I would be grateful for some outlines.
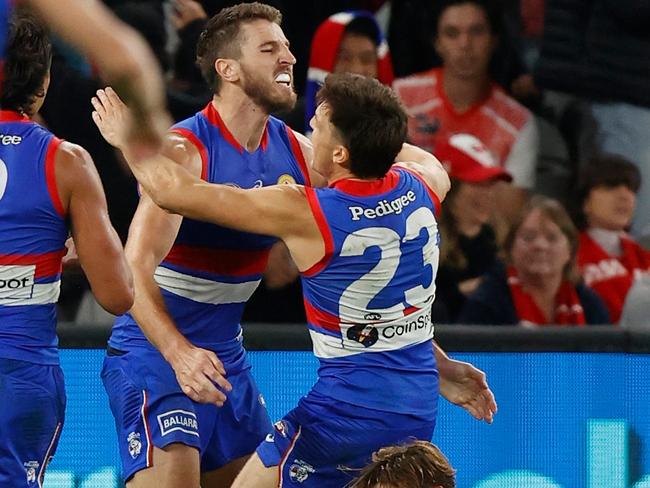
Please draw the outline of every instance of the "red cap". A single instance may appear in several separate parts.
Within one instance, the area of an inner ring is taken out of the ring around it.
[[[436,146],[434,153],[449,173],[450,177],[464,182],[477,183],[493,180],[512,181],[511,175],[500,166],[490,151],[478,138],[469,134],[462,133],[452,135],[449,139]]]

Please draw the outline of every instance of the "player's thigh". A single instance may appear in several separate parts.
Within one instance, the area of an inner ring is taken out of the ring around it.
[[[154,447],[152,454],[152,466],[136,472],[126,484],[127,488],[199,488],[200,484],[199,474],[200,464],[199,453],[197,449],[180,443],[172,443],[161,449]]]
[[[201,474],[201,488],[229,488],[242,470],[250,456],[249,455],[233,460],[223,467]]]
[[[55,453],[64,420],[65,398],[62,372],[58,366],[33,364],[27,362],[0,358],[0,486],[19,486],[23,483],[37,483],[44,475],[48,462]]]
[[[266,467],[256,452],[250,458],[232,485],[232,488],[274,488],[278,487],[279,481],[278,466],[270,467]]]

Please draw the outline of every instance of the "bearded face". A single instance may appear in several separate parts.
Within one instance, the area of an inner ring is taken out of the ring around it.
[[[297,96],[294,90],[293,79],[292,66],[286,67],[274,72],[269,72],[268,67],[264,73],[262,67],[257,67],[241,62],[241,87],[244,92],[254,103],[262,108],[269,113],[287,111],[292,110],[296,103]]]

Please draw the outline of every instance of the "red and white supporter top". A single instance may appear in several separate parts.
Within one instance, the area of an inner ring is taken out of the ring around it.
[[[431,70],[396,80],[393,87],[409,113],[408,130],[409,142],[433,153],[437,144],[458,133],[466,133],[474,135],[490,150],[493,156],[512,176],[514,185],[523,188],[532,188],[535,181],[535,171],[539,142],[537,127],[532,113],[516,101],[494,83],[487,97],[462,113],[457,112],[443,91],[443,68],[436,68]]]
[[[632,284],[644,274],[650,273],[650,252],[646,251],[626,234],[622,233],[620,237],[621,256],[615,256],[610,254],[586,232],[581,232],[577,260],[581,274],[586,284],[592,288],[603,300],[607,306],[613,323],[618,323],[627,294]]]

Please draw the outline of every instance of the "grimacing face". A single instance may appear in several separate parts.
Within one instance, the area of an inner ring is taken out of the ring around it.
[[[279,25],[265,20],[260,19],[242,25],[240,33],[241,40],[241,55],[238,61],[240,68],[241,86],[247,96],[269,113],[277,111],[290,110],[295,106],[297,96],[294,90],[293,81],[293,66],[297,62],[290,50],[288,41]]]
[[[517,231],[512,245],[511,254],[512,263],[520,275],[553,276],[561,275],[564,271],[571,258],[571,250],[569,240],[559,227],[539,209],[535,209],[525,218]]]
[[[472,79],[483,77],[488,73],[489,65],[496,43],[496,39],[491,30],[488,18],[482,8],[472,3],[468,3],[450,6],[444,10],[438,21],[438,32],[434,44],[436,51],[442,59],[445,70],[455,77],[463,79]]]

